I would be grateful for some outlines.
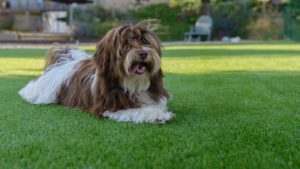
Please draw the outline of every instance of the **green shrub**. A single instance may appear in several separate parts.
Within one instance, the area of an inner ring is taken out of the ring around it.
[[[158,30],[156,30],[157,35],[162,39],[160,40],[167,41],[182,40],[183,38],[183,33],[189,30],[190,25],[189,24],[189,17],[185,17],[184,13],[182,13],[181,9],[179,6],[171,7],[167,4],[155,4],[132,10],[130,10],[129,13],[135,20],[155,19],[159,19],[161,21],[161,25]]]
[[[13,24],[13,17],[10,15],[5,14],[1,14],[0,19],[0,30],[8,30],[12,28]]]
[[[120,19],[123,15],[123,14],[117,11],[116,11],[113,16],[112,12],[105,9],[100,6],[92,6],[83,10],[79,8],[74,9],[74,15],[75,33],[78,39],[98,39],[102,37],[111,29],[119,25],[120,25]]]
[[[224,3],[222,2],[213,4],[211,8],[211,13],[213,20],[214,24],[213,25],[213,35],[216,39],[220,39],[224,36],[239,36],[243,38],[247,38],[248,37],[248,33],[247,26],[250,22],[250,13],[246,11],[245,7],[240,3],[232,1],[233,2],[228,2]]]
[[[143,6],[139,6],[138,8],[128,11],[128,13],[124,13],[119,11],[115,11],[112,17],[112,12],[105,9],[100,6],[96,6],[90,7],[84,10],[78,8],[74,10],[74,23],[76,28],[75,31],[77,38],[84,39],[93,39],[102,37],[108,31],[112,28],[120,25],[122,21],[130,23],[148,19],[159,19],[161,22],[161,26],[155,31],[160,38],[164,41],[168,41],[183,40],[183,33],[189,31],[189,27],[195,23],[195,21],[199,15],[193,10],[182,12],[183,8],[179,6],[171,7],[167,4],[153,4],[155,5]]]
[[[93,24],[94,31],[94,35],[97,37],[103,37],[106,33],[107,32],[111,29],[120,25],[120,23],[118,19],[111,19],[113,20],[109,20],[102,22],[99,23],[99,22]]]
[[[284,35],[283,34],[283,19],[282,15],[278,14],[279,15],[263,15],[259,17],[248,25],[249,35],[249,39],[258,40],[278,40],[283,39]]]

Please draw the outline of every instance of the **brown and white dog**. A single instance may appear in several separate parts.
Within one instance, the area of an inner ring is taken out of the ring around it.
[[[174,117],[173,113],[167,111],[167,102],[169,95],[163,85],[163,74],[160,66],[161,48],[159,40],[155,34],[151,30],[153,25],[148,20],[134,25],[127,25],[118,27],[109,31],[99,43],[93,56],[89,55],[83,51],[75,48],[69,48],[58,46],[51,49],[47,57],[45,71],[40,77],[28,83],[19,93],[23,99],[33,104],[46,104],[57,103],[68,107],[79,108],[84,111],[89,111],[97,116],[101,116],[120,121],[130,121],[138,123],[146,122],[151,123],[164,123]]]

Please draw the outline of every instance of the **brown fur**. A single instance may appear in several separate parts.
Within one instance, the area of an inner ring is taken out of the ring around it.
[[[133,48],[138,49],[142,47],[142,45],[146,45],[154,49],[161,57],[161,52],[159,40],[149,29],[149,24],[140,23],[136,25],[128,25],[116,28],[107,33],[103,39],[98,43],[96,51],[92,59],[87,59],[82,61],[77,65],[77,69],[73,76],[66,82],[62,85],[57,97],[58,103],[59,103],[65,106],[79,108],[83,110],[91,112],[99,117],[103,112],[108,111],[114,112],[120,110],[139,107],[143,105],[137,100],[135,95],[129,95],[129,93],[125,92],[120,83],[120,82],[126,75],[123,64],[126,54]],[[162,82],[163,74],[160,68],[158,72],[150,77],[151,84],[147,92],[152,100],[156,102],[162,97],[169,97],[168,93],[164,87]],[[48,61],[45,62],[47,66],[56,62],[59,56],[57,52],[55,53],[50,53]],[[92,77],[95,73],[97,71],[97,81],[94,89],[91,89],[92,83]],[[64,49],[59,51],[65,53]]]
[[[59,103],[65,106],[79,108],[86,111],[89,111],[93,105],[93,98],[91,90],[91,77],[94,73],[96,69],[95,65],[90,61],[92,60],[88,59],[80,62],[77,66],[79,67],[78,69],[70,79],[68,84],[66,83],[62,85],[60,90],[57,96],[58,103]]]
[[[63,54],[68,54],[69,49],[66,45],[66,47],[61,47],[57,44],[54,44],[54,45],[49,51],[46,57],[44,69],[45,69],[51,65],[57,63],[60,55]]]

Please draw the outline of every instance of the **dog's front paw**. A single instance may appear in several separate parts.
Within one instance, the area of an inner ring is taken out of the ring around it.
[[[150,123],[163,124],[169,121],[175,117],[175,114],[172,113],[167,111],[154,109],[150,108],[136,108],[138,109],[133,109],[125,110],[114,112],[106,112],[102,114],[104,118],[105,117],[115,120],[125,122],[144,123]]]
[[[163,113],[159,113],[152,123],[163,124],[164,124],[169,121],[175,117],[175,114],[174,114],[170,112],[161,112]]]

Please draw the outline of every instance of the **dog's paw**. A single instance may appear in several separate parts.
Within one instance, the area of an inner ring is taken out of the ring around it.
[[[118,121],[125,122],[144,123],[164,124],[165,123],[169,121],[175,117],[175,114],[172,113],[167,111],[153,111],[152,109],[148,109],[138,108],[140,109],[121,110],[123,111],[113,112],[106,112],[102,114],[104,118],[105,117]]]
[[[152,121],[150,123],[164,124],[169,121],[175,117],[175,114],[174,114],[170,112],[161,112],[163,113],[159,113],[156,118]]]

